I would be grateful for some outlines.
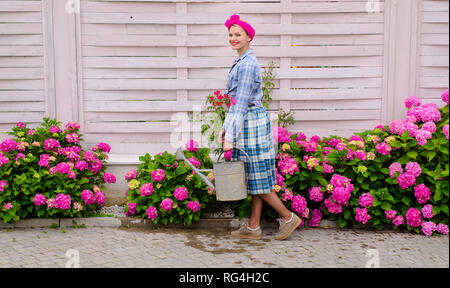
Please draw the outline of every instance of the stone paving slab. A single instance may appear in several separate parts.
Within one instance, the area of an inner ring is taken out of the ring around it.
[[[264,228],[262,240],[252,240],[234,239],[229,235],[230,229],[200,229],[134,228],[89,227],[87,228],[67,228],[63,229],[35,228],[0,229],[0,267],[67,267],[71,266],[88,267],[144,267],[183,268],[258,268],[287,267],[291,268],[308,267],[436,267],[449,268],[449,236],[438,236],[428,237],[407,232],[355,230],[344,230],[317,228],[299,228],[285,241],[274,241],[276,229]]]

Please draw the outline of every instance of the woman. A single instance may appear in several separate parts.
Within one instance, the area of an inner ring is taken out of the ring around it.
[[[272,189],[276,183],[274,141],[269,115],[261,103],[262,95],[262,79],[260,67],[249,44],[253,39],[255,32],[251,25],[239,19],[239,15],[233,15],[224,23],[229,31],[229,41],[233,49],[238,52],[239,58],[235,60],[228,76],[227,94],[235,98],[237,102],[230,109],[226,117],[223,128],[219,134],[219,141],[223,146],[225,152],[231,150],[235,147],[242,149],[249,155],[252,167],[250,172],[250,164],[245,156],[237,149],[232,150],[231,160],[244,160],[246,173],[249,178],[247,188],[247,193],[252,196],[252,212],[248,223],[244,223],[238,230],[230,232],[233,237],[238,238],[261,239],[262,233],[260,226],[261,213],[264,201],[273,207],[280,216],[279,220],[280,228],[275,237],[276,241],[285,239],[302,223],[298,216],[287,209]]]

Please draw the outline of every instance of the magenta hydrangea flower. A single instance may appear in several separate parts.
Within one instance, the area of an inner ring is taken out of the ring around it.
[[[422,223],[421,214],[419,210],[415,208],[410,208],[406,213],[407,224],[414,228],[420,227]]]
[[[38,161],[38,165],[41,167],[45,167],[49,168],[49,161],[50,155],[48,154],[43,154],[41,155],[40,156],[40,160]]]
[[[66,135],[66,139],[69,143],[73,143],[77,144],[79,142],[79,138],[78,134],[74,133],[71,133]]]
[[[422,223],[422,227],[421,232],[427,236],[429,236],[428,237],[432,235],[436,228],[436,224],[435,223],[430,221],[431,222],[424,222]]]
[[[1,150],[5,153],[7,153],[16,149],[17,147],[17,142],[12,139],[5,139],[0,145],[0,150]]]
[[[129,211],[125,212],[126,216],[134,215],[136,211],[137,205],[137,203],[129,202],[128,205],[128,210]]]
[[[403,135],[404,132],[407,131],[409,132],[410,137],[415,137],[417,132],[419,129],[417,125],[411,122],[405,122],[403,126],[400,131],[401,134],[399,135]]]
[[[47,199],[46,198],[43,194],[36,194],[33,199],[33,201],[37,207],[38,206],[45,204]]]
[[[152,194],[154,190],[152,183],[144,183],[139,189],[141,197],[142,196],[147,196]]]
[[[105,204],[106,198],[103,192],[99,191],[95,193],[95,199],[96,203],[101,205],[103,206]]]
[[[367,208],[356,208],[356,211],[355,220],[364,224],[366,224],[368,220],[372,219],[371,218],[371,217],[367,212]]]
[[[428,204],[424,206],[421,210],[422,214],[425,219],[430,219],[434,216],[433,211],[432,212],[433,206],[430,204]]]
[[[434,133],[436,130],[436,126],[434,122],[429,121],[429,122],[424,123],[422,127],[422,129],[431,132],[429,133]]]
[[[419,177],[422,171],[419,163],[415,162],[408,162],[406,165],[406,169],[405,167],[406,172],[412,174],[415,178]]]
[[[310,227],[318,227],[320,222],[322,218],[322,211],[319,209],[313,209],[312,212],[312,216],[308,223]]]
[[[391,134],[400,135],[401,135],[401,130],[404,125],[404,121],[400,119],[398,119],[393,121],[392,121],[389,127],[389,131]]]
[[[449,89],[448,89],[446,90],[445,90],[441,96],[442,101],[448,105],[449,105]]]
[[[195,142],[197,141],[191,139],[191,140],[188,141],[185,146],[186,149],[191,152],[197,152],[198,150],[198,142]]]
[[[309,198],[313,201],[318,202],[322,202],[324,193],[322,192],[321,191],[321,187],[311,187],[309,190]]]
[[[76,130],[80,129],[80,125],[76,122],[70,122],[66,124],[65,127],[66,129],[71,130],[69,129]]]
[[[82,171],[88,168],[89,166],[87,162],[83,161],[77,161],[75,164],[75,168],[81,171]]]
[[[1,151],[0,153],[0,167],[9,163],[9,158],[6,157],[6,155],[5,157]]]
[[[3,209],[9,210],[14,207],[11,202],[6,202],[8,203],[5,203],[3,207],[5,208]]]
[[[397,228],[400,224],[401,225],[405,223],[404,217],[400,215],[399,216],[395,216],[393,219],[393,223]]]
[[[393,163],[389,166],[389,173],[390,177],[395,178],[395,174],[396,172],[400,172],[401,175],[403,172],[402,165],[400,163],[396,162],[395,162]]]
[[[422,146],[426,144],[428,139],[430,139],[432,138],[432,134],[428,131],[423,129],[419,129],[417,132],[415,137],[419,145]]]
[[[279,170],[284,177],[287,174],[293,175],[295,172],[299,171],[299,169],[297,161],[295,158],[291,158],[289,155],[285,155],[278,163],[278,166]]]
[[[290,137],[294,133],[289,133],[285,128],[277,126],[278,127],[273,127],[273,133],[275,142],[279,142],[281,143],[286,142],[290,143],[291,140]]]
[[[449,124],[445,124],[447,125],[444,125],[442,131],[448,141],[449,139]]]
[[[19,122],[15,125],[20,128],[24,128],[25,126],[23,122]]]
[[[67,177],[71,179],[75,179],[77,175],[76,174],[75,172],[71,170],[71,172],[70,170],[67,174]]]
[[[394,210],[387,210],[389,211],[385,211],[385,215],[386,219],[393,220],[396,215],[397,212]]]
[[[161,202],[160,207],[165,211],[167,211],[172,210],[173,204],[172,200],[168,198],[166,198]]]
[[[103,177],[105,182],[108,183],[114,183],[116,182],[116,178],[114,174],[110,173],[106,173],[108,172],[104,173],[104,177]]]
[[[53,206],[62,210],[66,210],[70,208],[71,206],[71,200],[70,195],[61,193],[57,195],[55,201],[55,206]]]
[[[130,170],[126,173],[125,178],[127,180],[135,179],[137,176],[137,170]]]
[[[346,206],[348,205],[348,202],[350,198],[351,194],[349,190],[343,187],[334,187],[334,189],[332,193],[332,199],[337,203]]]
[[[331,200],[332,197],[331,196],[325,200],[325,205],[329,212],[333,214],[338,214],[342,213],[342,206],[340,204],[336,203]]]
[[[95,203],[96,200],[94,194],[89,190],[83,190],[81,194],[81,199],[84,200],[85,205],[89,205]]]
[[[178,200],[181,201],[185,200],[188,196],[188,192],[189,193],[186,187],[182,186],[183,187],[177,187],[173,193],[174,197]]]
[[[147,208],[146,214],[150,220],[151,219],[153,222],[158,216],[158,212],[156,208],[152,206],[149,206],[148,210]]]
[[[420,184],[414,187],[415,195],[416,198],[419,204],[425,204],[431,197],[431,192],[429,188],[423,184]]]
[[[5,187],[7,186],[7,184],[6,180],[0,180],[0,192],[3,192]]]
[[[297,195],[292,198],[292,200],[291,207],[293,211],[297,213],[297,214],[301,214],[305,210],[307,206],[307,202],[305,198],[300,195]]]
[[[326,163],[323,163],[323,173],[327,174],[331,174],[334,173],[334,168],[333,166]]]
[[[389,155],[391,150],[392,150],[391,146],[386,143],[382,142],[376,145],[377,152],[383,155]]]
[[[407,172],[404,173],[402,173],[397,179],[398,184],[399,184],[402,189],[406,189],[414,185],[415,185],[416,181],[415,176]]]
[[[421,104],[421,102],[419,98],[415,96],[411,96],[405,100],[405,107],[409,109],[413,107],[414,106],[420,106]]]
[[[436,231],[439,233],[443,235],[448,235],[449,231],[449,229],[447,225],[441,223],[436,226]]]
[[[71,165],[70,164],[65,162],[61,162],[56,165],[56,168],[57,172],[61,173],[62,174],[66,174],[70,171],[71,167]]]
[[[365,161],[367,160],[367,156],[365,151],[363,150],[357,150],[355,153],[356,157],[360,160]]]
[[[109,153],[111,149],[111,146],[109,144],[102,142],[99,143],[91,149],[93,150],[91,151],[95,151],[100,150],[104,152]]]
[[[338,174],[334,174],[336,175],[333,175],[329,183],[335,187],[348,187],[351,181],[349,178],[342,176]]]
[[[196,200],[194,201],[189,201],[187,205],[185,206],[190,210],[194,212],[194,213],[200,210],[201,206],[199,202]]]
[[[49,128],[49,131],[52,133],[57,133],[61,132],[60,128],[57,126],[53,126]]]
[[[369,192],[362,194],[359,198],[359,205],[363,207],[372,207],[374,198],[371,196],[370,192]]]
[[[153,171],[152,170],[151,174],[153,181],[158,182],[159,182],[165,179],[165,171],[162,169],[158,169]]]
[[[44,141],[44,149],[49,150],[54,150],[60,147],[61,147],[60,143],[56,140],[52,138],[49,138]]]

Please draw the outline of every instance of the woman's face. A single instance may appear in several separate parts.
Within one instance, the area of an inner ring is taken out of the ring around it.
[[[229,32],[229,42],[233,50],[240,50],[248,46],[249,46],[250,38],[245,30],[241,27],[237,25],[232,25]]]

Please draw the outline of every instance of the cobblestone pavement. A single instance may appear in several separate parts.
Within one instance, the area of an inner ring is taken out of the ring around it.
[[[375,266],[384,267],[449,267],[449,236],[437,236],[429,237],[405,232],[385,231],[381,232],[362,230],[342,230],[318,228],[314,229],[308,228],[297,230],[285,241],[277,241],[273,239],[276,230],[263,230],[263,240],[242,240],[231,238],[228,230],[172,229],[106,228],[31,229],[17,229],[9,231],[5,229],[0,229],[0,267],[65,267],[79,263],[79,267],[176,267],[181,268],[226,267],[230,268],[249,267],[255,268],[266,267],[357,267]]]

